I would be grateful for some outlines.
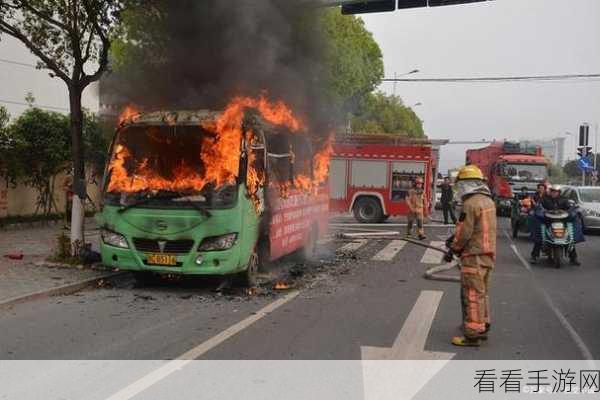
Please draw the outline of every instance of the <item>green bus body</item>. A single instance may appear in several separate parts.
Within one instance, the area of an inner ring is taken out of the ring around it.
[[[283,138],[278,132],[266,140],[271,129],[254,126],[254,131],[260,133],[260,143],[249,146],[244,141],[241,147],[239,175],[235,184],[227,185],[230,194],[224,196],[221,188],[205,193],[204,201],[195,205],[189,200],[184,199],[162,202],[143,201],[163,198],[149,196],[140,203],[123,200],[123,195],[130,196],[132,192],[110,192],[108,188],[111,177],[110,159],[106,169],[102,210],[96,217],[101,230],[101,257],[105,265],[146,275],[150,273],[192,275],[226,275],[239,274],[250,284],[261,261],[272,260],[304,248],[314,248],[317,238],[327,230],[328,190],[326,186],[319,187],[318,193],[306,193],[292,188],[283,199],[276,186],[269,187],[270,175],[293,182],[295,167],[302,174],[300,163],[294,164],[294,158],[283,151],[300,145],[299,140],[309,141],[296,135],[290,142],[275,143]],[[120,127],[111,146],[111,158],[115,158],[118,140],[135,142],[135,135],[160,126],[180,132],[191,126],[198,126],[198,118],[204,117],[202,113],[186,114],[179,112],[180,121],[186,116],[186,123],[160,123],[163,113],[140,119],[133,123]],[[266,181],[254,198],[249,195],[246,180],[248,155],[252,151],[259,156],[253,158],[264,171]],[[155,140],[142,137],[139,146],[152,148],[157,165],[169,156],[169,149],[153,148],[145,142]],[[175,144],[189,153],[189,149],[176,140]],[[234,240],[222,241],[231,234],[236,235]],[[169,263],[161,263],[162,256],[168,257]],[[301,168],[309,168],[311,163],[306,161]],[[274,140],[268,152],[267,140]],[[134,199],[139,202],[138,193],[133,191]]]
[[[101,241],[101,253],[103,264],[125,270],[200,275],[217,275],[232,274],[244,271],[259,237],[259,220],[252,202],[246,197],[244,183],[238,186],[236,205],[231,208],[210,210],[211,217],[201,215],[196,209],[175,209],[133,208],[123,213],[118,213],[121,207],[106,205],[97,218],[98,224],[104,229],[124,236],[129,248],[122,248],[109,245]],[[141,240],[176,242],[174,241],[193,241],[190,250],[184,253],[175,253],[177,260],[177,266],[148,265],[146,262],[148,253],[136,249],[134,243],[136,239]],[[237,237],[232,247],[226,250],[200,252],[198,248],[204,239],[223,235],[236,232]]]

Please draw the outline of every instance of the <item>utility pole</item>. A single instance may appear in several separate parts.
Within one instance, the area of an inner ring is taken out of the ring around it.
[[[594,171],[593,176],[594,180],[591,185],[596,185],[598,181],[598,171],[597,166],[598,152],[598,122],[595,123],[594,144],[594,150],[593,154],[594,160],[593,165]]]

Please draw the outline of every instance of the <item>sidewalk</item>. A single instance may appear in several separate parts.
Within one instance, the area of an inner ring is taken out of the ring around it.
[[[4,231],[0,231],[0,305],[9,302],[17,301],[21,298],[33,297],[55,292],[59,289],[66,289],[78,286],[83,286],[91,281],[107,276],[111,271],[94,270],[86,268],[81,270],[76,267],[57,267],[37,266],[52,253],[55,246],[56,238],[61,233],[62,225]],[[98,249],[99,233],[93,223],[88,223],[86,231],[86,241],[93,243],[93,248]],[[9,253],[22,253],[24,257],[20,260],[14,260],[4,257]]]

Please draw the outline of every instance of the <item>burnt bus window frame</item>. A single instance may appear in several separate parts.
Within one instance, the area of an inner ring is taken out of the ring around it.
[[[171,125],[157,123],[159,124],[132,124],[119,127],[113,136],[109,149],[109,157],[105,166],[102,182],[101,210],[104,205],[117,206],[125,206],[120,202],[121,194],[112,194],[107,191],[110,180],[111,172],[109,168],[114,156],[114,149],[117,144],[117,140],[122,133],[131,128],[150,128],[154,127],[161,128],[172,128],[196,126],[188,124]],[[242,177],[242,154],[243,136],[240,143],[240,161],[238,175],[234,185],[230,185],[234,190],[232,203],[223,205],[215,206],[212,201],[200,202],[192,202],[195,204],[202,206],[207,209],[230,209],[236,207],[238,203],[239,186],[245,182],[245,173]],[[194,206],[185,202],[172,202],[167,203],[163,200],[161,204],[151,203],[145,203],[133,208],[153,209],[168,210],[183,209],[187,210],[194,209]],[[213,189],[211,189],[212,194],[218,193]]]
[[[273,130],[268,135],[264,135],[265,139],[267,160],[266,166],[267,174],[267,186],[272,180],[276,183],[286,182],[290,188],[296,188],[295,179],[299,173],[305,173],[311,180],[314,180],[313,151],[313,147],[310,138],[302,134],[293,133],[283,128]],[[281,175],[276,171],[282,172],[287,169],[289,171],[284,179],[279,179],[275,180],[271,178]],[[295,162],[300,158],[304,160],[306,168],[299,170],[296,166],[300,164]],[[279,164],[282,160],[286,160],[290,164],[286,166],[275,166],[272,164]],[[299,150],[300,145],[304,146],[303,152]],[[308,154],[301,154],[304,152]]]

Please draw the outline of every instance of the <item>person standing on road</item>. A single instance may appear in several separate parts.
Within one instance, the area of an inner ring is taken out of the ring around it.
[[[424,231],[424,214],[427,207],[423,184],[423,180],[420,176],[415,179],[414,187],[409,190],[407,198],[407,203],[409,210],[407,218],[408,220],[406,237],[411,237],[413,224],[416,222],[417,226],[417,234],[420,241],[426,239]]]
[[[448,223],[448,217],[449,215],[454,225],[456,223],[456,218],[454,213],[453,200],[454,195],[452,187],[450,184],[450,179],[446,176],[441,186],[441,202],[443,213],[444,220],[444,224],[447,225]]]
[[[463,316],[463,335],[452,338],[452,344],[459,346],[479,346],[482,340],[486,340],[490,325],[488,289],[491,272],[494,266],[496,251],[496,233],[497,225],[495,204],[489,189],[479,168],[473,165],[467,165],[460,170],[457,179],[457,194],[462,200],[463,206],[455,234],[447,243],[449,250],[444,260],[451,262],[455,253],[461,260],[461,297]]]

